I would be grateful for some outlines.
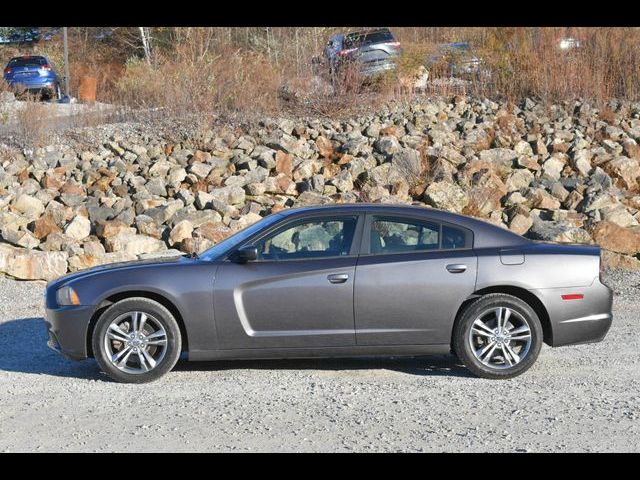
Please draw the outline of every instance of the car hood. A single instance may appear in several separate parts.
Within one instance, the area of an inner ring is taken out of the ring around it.
[[[47,288],[56,285],[61,285],[77,279],[105,272],[135,268],[172,264],[192,262],[197,260],[183,256],[174,256],[176,257],[157,258],[153,259],[126,261],[100,265],[65,275],[47,284]]]

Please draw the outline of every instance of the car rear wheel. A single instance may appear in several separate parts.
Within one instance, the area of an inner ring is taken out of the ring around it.
[[[453,348],[460,359],[472,373],[480,377],[494,379],[511,378],[521,374],[531,367],[537,358],[543,342],[543,330],[537,314],[526,302],[514,296],[503,294],[490,294],[481,297],[463,311],[454,328]]]
[[[162,304],[146,298],[129,298],[118,302],[109,307],[100,317],[94,329],[92,341],[94,356],[101,369],[115,381],[129,383],[144,383],[157,379],[173,368],[179,358],[181,349],[181,338],[179,326],[171,313]]]

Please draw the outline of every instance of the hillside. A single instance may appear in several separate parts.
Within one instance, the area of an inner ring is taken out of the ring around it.
[[[22,279],[52,279],[66,272],[114,261],[201,251],[269,213],[294,206],[332,202],[394,202],[415,203],[476,216],[534,239],[567,242],[595,242],[607,249],[606,258],[610,265],[634,269],[640,267],[640,195],[637,184],[640,177],[640,103],[613,101],[600,110],[579,101],[546,107],[529,98],[517,106],[490,100],[454,97],[389,104],[375,113],[338,121],[321,118],[270,118],[238,124],[217,121],[204,128],[169,118],[157,123],[133,122],[64,131],[45,148],[25,149],[2,145],[0,165],[0,272]]]

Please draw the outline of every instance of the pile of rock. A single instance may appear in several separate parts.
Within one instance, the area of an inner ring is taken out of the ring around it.
[[[476,216],[531,238],[564,242],[596,242],[608,250],[607,259],[613,265],[636,268],[640,265],[640,190],[640,104],[611,102],[604,113],[582,103],[545,107],[527,98],[520,107],[458,97],[448,100],[434,100],[390,107],[381,112],[345,121],[314,119],[271,119],[233,128],[222,127],[175,141],[146,127],[123,125],[93,133],[100,138],[89,148],[67,137],[56,144],[30,152],[3,149],[0,173],[0,272],[24,279],[52,279],[64,273],[108,262],[201,251],[269,213],[294,206],[335,202],[411,202]]]

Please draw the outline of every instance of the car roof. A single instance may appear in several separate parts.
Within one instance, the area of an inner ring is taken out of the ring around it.
[[[329,204],[291,208],[277,213],[284,216],[341,213],[352,211],[359,213],[369,213],[406,215],[419,217],[424,216],[436,221],[446,222],[466,228],[472,231],[474,235],[474,248],[506,247],[528,244],[532,241],[510,231],[480,219],[420,205],[394,204],[370,203],[348,203],[343,204]]]
[[[17,61],[24,60],[22,61],[35,60],[42,60],[47,61],[47,57],[40,55],[24,55],[22,56],[18,56],[11,58],[10,62],[13,61]]]
[[[382,28],[363,30],[355,31],[347,33],[346,36],[351,39],[358,37],[363,37],[379,33],[387,33],[392,34],[389,28]]]

